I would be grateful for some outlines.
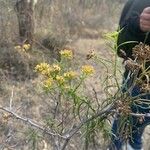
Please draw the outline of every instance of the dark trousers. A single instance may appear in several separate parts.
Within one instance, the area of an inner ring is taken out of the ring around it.
[[[142,137],[145,127],[150,124],[150,117],[146,117],[142,118],[142,122],[141,119],[139,117],[131,116],[129,116],[131,126],[130,127],[131,132],[130,133],[128,140],[129,144],[136,150],[140,150],[142,147]],[[132,112],[134,113],[138,113],[138,114],[142,113],[143,114],[150,113],[150,105],[148,104],[142,103],[142,101],[143,99],[144,102],[144,98],[146,100],[150,100],[150,93],[141,93],[141,91],[139,87],[138,86],[134,86],[130,94],[131,97],[134,97],[139,95],[139,99],[142,99],[141,101],[141,103],[136,105],[137,104],[133,104],[131,107]],[[117,116],[113,123],[112,128],[112,148],[109,149],[114,150],[121,150],[122,145],[124,142],[124,141],[119,134],[120,134],[120,128],[119,126],[121,117],[119,117]],[[123,92],[127,91],[127,89],[123,89]]]

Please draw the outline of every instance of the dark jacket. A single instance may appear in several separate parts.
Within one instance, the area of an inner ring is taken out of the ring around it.
[[[144,41],[146,37],[146,33],[141,31],[140,29],[139,22],[140,15],[144,9],[144,8],[149,7],[150,7],[150,0],[128,0],[124,7],[123,11],[122,12],[119,24],[121,29],[122,29],[119,35],[118,40],[118,46],[123,43],[129,41],[131,41],[144,42]],[[118,56],[120,53],[120,49],[124,50],[127,56],[128,57],[132,58],[132,48],[138,43],[129,43],[131,44],[126,44],[122,46],[119,47],[117,53],[118,51]],[[150,34],[145,42],[145,44],[149,44],[150,46]]]

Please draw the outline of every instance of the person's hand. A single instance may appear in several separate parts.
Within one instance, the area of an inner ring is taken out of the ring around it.
[[[150,7],[146,7],[143,11],[140,16],[140,29],[145,32],[146,32],[150,31]]]

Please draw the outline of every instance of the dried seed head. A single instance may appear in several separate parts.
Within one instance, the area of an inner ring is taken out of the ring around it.
[[[125,65],[126,69],[133,71],[138,70],[140,69],[140,65],[132,60],[130,59],[129,59],[125,61]]]
[[[120,49],[118,54],[120,58],[121,57],[125,59],[127,59],[127,58],[126,54],[124,50]]]
[[[150,83],[143,83],[141,86],[141,91],[143,92],[150,93]]]
[[[143,115],[141,118],[140,116],[138,120],[141,125],[144,121],[145,119],[145,118]]]
[[[150,59],[150,46],[142,43],[139,43],[139,44],[134,47],[133,46],[132,52],[133,52],[132,56],[135,58],[137,58],[138,62],[143,62],[144,60],[149,61]]]
[[[88,54],[86,56],[87,61],[88,60],[94,57],[95,55],[95,54],[94,50],[90,50]]]
[[[130,102],[131,101],[119,101],[117,104],[117,109],[119,113],[119,114],[124,115],[129,115],[131,113]]]
[[[141,76],[136,80],[138,81],[136,81],[142,92],[150,93],[150,78],[149,74],[145,73],[147,74]]]

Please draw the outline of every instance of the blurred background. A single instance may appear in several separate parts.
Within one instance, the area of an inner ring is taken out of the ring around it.
[[[57,36],[64,39],[68,41],[75,40],[79,38],[99,38],[102,34],[108,30],[113,30],[117,28],[118,21],[120,14],[121,9],[126,0],[75,0],[77,1],[69,0],[38,0],[34,7],[34,11],[35,33],[35,37],[37,40],[41,40],[45,38],[45,36]],[[16,6],[17,0],[4,0],[6,1],[0,0],[0,32],[1,38],[0,42],[1,46],[12,43],[17,40],[19,27],[18,23],[17,14],[17,10]]]

